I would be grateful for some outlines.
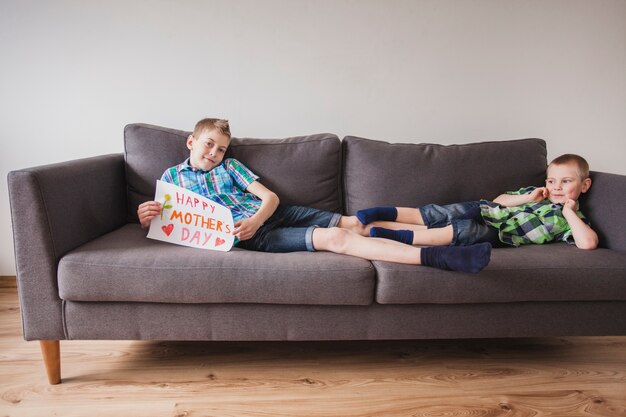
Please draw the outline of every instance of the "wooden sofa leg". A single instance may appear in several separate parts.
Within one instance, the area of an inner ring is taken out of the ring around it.
[[[49,384],[57,384],[61,382],[60,367],[60,340],[40,340],[40,345],[48,378]]]

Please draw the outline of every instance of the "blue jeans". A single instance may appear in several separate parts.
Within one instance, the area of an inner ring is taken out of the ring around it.
[[[312,240],[313,230],[318,227],[330,228],[337,226],[342,214],[307,207],[284,205],[280,204],[274,213],[255,234],[251,239],[237,243],[237,247],[256,251],[281,253],[299,251],[315,251]]]
[[[495,246],[500,246],[501,243],[499,239],[497,230],[485,224],[480,213],[480,201],[470,201],[468,202],[456,203],[442,206],[431,204],[419,208],[421,214],[425,224],[429,228],[438,228],[452,225],[453,229],[453,237],[451,245],[456,246],[465,246],[483,242],[488,242]]]

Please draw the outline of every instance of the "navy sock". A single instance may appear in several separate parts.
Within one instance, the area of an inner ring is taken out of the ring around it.
[[[487,266],[490,260],[491,250],[491,245],[485,242],[468,246],[440,246],[421,248],[421,262],[423,265],[448,270],[463,272],[477,273]]]
[[[356,216],[361,223],[365,225],[373,222],[378,220],[387,221],[395,221],[397,217],[397,209],[394,207],[375,207],[362,210],[358,210],[356,213]]]
[[[380,227],[371,227],[370,232],[370,237],[377,237],[389,239],[408,244],[412,245],[414,235],[413,231],[409,230],[396,230],[388,229]]]

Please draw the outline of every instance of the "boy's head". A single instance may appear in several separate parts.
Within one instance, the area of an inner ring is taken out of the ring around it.
[[[231,135],[228,121],[221,119],[213,119],[207,118],[199,121],[196,125],[193,132],[188,138],[186,143],[190,153],[190,165],[201,170],[208,171],[219,165],[222,161],[230,143]]]
[[[564,203],[568,200],[577,200],[581,193],[587,192],[591,185],[591,180],[589,177],[589,166],[586,160],[579,155],[571,154],[565,154],[554,159],[549,165],[547,169],[546,187],[549,192],[549,200],[554,203]]]

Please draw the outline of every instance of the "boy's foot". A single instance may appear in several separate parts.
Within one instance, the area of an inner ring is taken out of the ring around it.
[[[375,207],[362,210],[358,210],[355,214],[358,219],[362,224],[366,225],[373,222],[378,220],[385,221],[395,221],[397,217],[397,211],[396,207]]]
[[[441,269],[463,272],[478,273],[489,264],[491,252],[491,245],[485,242],[468,246],[438,246],[421,248],[421,261],[422,265],[434,267]]]
[[[370,237],[377,237],[389,239],[408,244],[413,245],[414,232],[410,230],[396,230],[388,229],[380,227],[370,227]]]

